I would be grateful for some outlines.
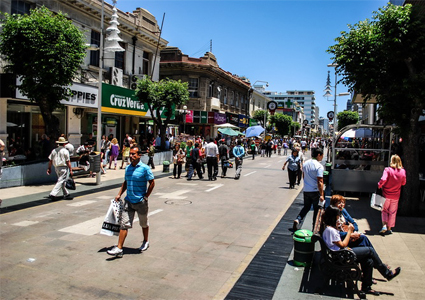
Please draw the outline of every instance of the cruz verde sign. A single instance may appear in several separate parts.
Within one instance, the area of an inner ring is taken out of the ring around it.
[[[107,113],[128,115],[144,117],[151,118],[151,114],[149,110],[148,105],[139,101],[135,95],[135,91],[128,89],[116,86],[102,83],[102,107],[101,109],[103,113]],[[166,118],[163,110],[161,110],[161,118]],[[175,118],[174,114],[175,110],[173,106],[173,113],[171,119]]]

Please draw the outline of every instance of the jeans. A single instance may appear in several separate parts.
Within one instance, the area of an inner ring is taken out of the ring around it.
[[[296,183],[297,175],[297,171],[294,171],[288,168],[288,172],[289,182],[290,187],[294,187],[295,183]]]
[[[178,179],[179,178],[180,178],[182,171],[182,164],[174,164],[173,175],[175,178],[177,174]]]
[[[236,169],[235,178],[239,178],[242,170],[243,158],[235,158],[235,167]]]
[[[207,157],[207,161],[208,177],[210,179],[214,179],[217,177],[218,171],[218,164],[217,157],[213,156],[215,157]]]
[[[223,156],[222,155],[221,160],[222,176],[226,176],[227,171],[227,167],[225,166],[224,165],[227,160],[228,160],[226,156]]]
[[[201,165],[194,160],[193,159],[189,169],[188,179],[191,179],[194,173],[194,170],[196,170],[197,174],[200,180],[201,179],[203,178],[201,170]]]
[[[316,221],[316,219],[319,207],[320,194],[317,190],[317,192],[303,192],[304,200],[304,205],[302,209],[297,217],[297,219],[301,222],[309,211],[310,211],[311,205],[313,205],[314,212],[313,217],[313,228]]]

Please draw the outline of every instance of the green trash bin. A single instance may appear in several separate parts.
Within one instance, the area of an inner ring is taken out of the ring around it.
[[[325,185],[328,185],[329,183],[329,173],[328,171],[324,171],[323,174],[323,181]]]
[[[314,251],[314,244],[312,241],[313,232],[309,230],[303,229],[295,232],[293,236],[294,242],[294,264],[297,266],[310,266],[313,259]]]
[[[325,170],[329,172],[331,171],[332,164],[330,163],[326,163],[325,166]]]
[[[168,173],[170,170],[170,162],[168,161],[164,161],[163,164],[163,173]]]

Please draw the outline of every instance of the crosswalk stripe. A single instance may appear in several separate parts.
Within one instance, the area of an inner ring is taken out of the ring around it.
[[[255,171],[248,173],[243,176],[248,176],[253,174],[257,172],[258,171]]]
[[[39,223],[38,221],[31,221],[25,220],[27,221],[22,221],[17,223],[11,224],[15,226],[25,227]]]
[[[221,187],[222,186],[224,185],[222,184],[217,184],[219,185],[214,185],[216,186],[212,185],[208,185],[211,186],[215,186],[212,188],[211,188],[207,190],[204,191],[209,192],[213,190]]]
[[[76,207],[87,205],[93,203],[97,202],[93,200],[85,200],[83,201],[76,202],[68,204],[67,205],[67,206]]]

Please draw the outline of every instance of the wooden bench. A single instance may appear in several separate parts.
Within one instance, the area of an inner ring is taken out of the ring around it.
[[[337,282],[345,282],[349,288],[353,290],[354,293],[358,295],[360,299],[366,299],[366,294],[358,289],[358,281],[361,280],[362,274],[359,265],[356,261],[356,254],[351,250],[346,249],[336,250],[330,250],[320,235],[320,225],[322,221],[322,216],[324,212],[324,208],[320,208],[317,217],[313,232],[312,242],[319,241],[321,249],[319,264],[319,269],[324,276],[325,284],[328,285],[330,280],[334,280]]]

